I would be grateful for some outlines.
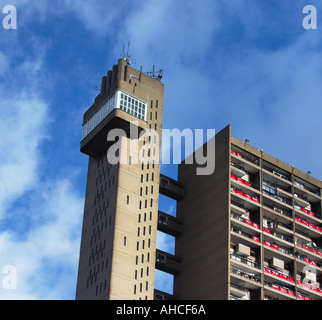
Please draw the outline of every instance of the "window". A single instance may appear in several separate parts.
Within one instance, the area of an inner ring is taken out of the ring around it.
[[[147,107],[146,103],[143,102],[129,95],[122,92],[120,96],[119,103],[119,108],[124,111],[140,119],[145,120],[146,120],[146,111]]]
[[[127,206],[129,204],[130,198],[131,197],[127,196]]]
[[[155,112],[155,120],[157,120],[157,112]]]
[[[126,237],[124,235],[124,246],[126,246]]]

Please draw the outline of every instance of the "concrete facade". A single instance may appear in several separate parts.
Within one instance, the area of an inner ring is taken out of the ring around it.
[[[195,166],[182,163],[179,167],[178,181],[183,184],[185,197],[177,203],[177,216],[183,224],[183,234],[176,238],[176,255],[182,259],[182,272],[174,277],[174,299],[265,300],[275,299],[282,300],[299,300],[322,299],[322,207],[321,181],[230,135],[232,127],[228,126],[216,135],[216,170],[212,176],[196,176]]]
[[[119,90],[146,103],[148,107],[146,121],[142,120],[122,110],[114,110],[96,126],[94,130],[81,141],[81,151],[89,155],[89,162],[80,257],[76,299],[109,299],[113,300],[138,299],[154,299],[154,284],[156,241],[158,214],[159,182],[160,176],[160,159],[154,163],[142,163],[135,160],[139,152],[144,152],[147,159],[151,159],[153,154],[160,155],[160,149],[161,141],[154,143],[154,136],[147,135],[141,139],[131,136],[130,123],[136,123],[135,127],[138,133],[150,129],[155,130],[161,138],[164,84],[131,67],[126,61],[121,59],[102,81],[101,91],[94,104],[84,115],[84,125],[118,89]],[[107,152],[113,143],[108,143],[106,139],[109,132],[115,128],[122,129],[127,135],[119,140],[119,155],[123,162],[112,165],[107,158]],[[131,143],[137,144],[137,148],[131,148]]]

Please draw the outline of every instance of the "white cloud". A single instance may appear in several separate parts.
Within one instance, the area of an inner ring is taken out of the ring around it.
[[[23,96],[14,95],[14,97],[2,99],[0,103],[0,108],[2,111],[2,116],[0,119],[0,135],[6,139],[0,139],[0,147],[2,151],[0,155],[0,218],[4,218],[4,211],[10,204],[13,201],[34,186],[37,181],[37,165],[39,164],[40,156],[38,150],[40,144],[44,137],[44,127],[47,109],[47,105],[40,99],[25,98]]]
[[[25,94],[4,98],[0,104],[3,116],[0,120],[0,135],[6,139],[0,139],[0,147],[3,151],[0,156],[0,208],[1,218],[6,224],[6,231],[0,234],[0,272],[5,265],[14,265],[17,269],[17,290],[5,290],[0,286],[0,299],[60,299],[73,297],[75,288],[81,226],[81,220],[83,209],[83,198],[77,194],[68,177],[62,178],[47,177],[42,170],[43,156],[40,147],[46,136],[47,117],[49,117],[48,106],[41,98],[32,98]],[[14,220],[23,225],[23,235],[16,233],[18,226],[10,225]],[[25,197],[22,208],[15,204]]]
[[[40,42],[41,36],[33,36],[24,43],[26,47],[30,46],[33,50],[23,50],[19,43],[20,34],[16,32],[0,54],[0,78],[0,108],[1,112],[0,125],[0,217],[1,221],[0,244],[0,299],[69,299],[74,297],[75,291],[83,207],[83,199],[72,183],[76,178],[74,173],[61,177],[45,172],[48,160],[57,162],[57,159],[46,159],[43,146],[57,136],[50,136],[54,110],[45,96],[53,81],[46,72],[45,58],[48,49],[46,40]],[[4,266],[11,265],[17,268],[17,290],[6,290],[2,285]],[[30,14],[36,8],[30,2],[20,1],[17,5],[24,6]],[[42,1],[39,8],[45,11],[46,3]],[[48,13],[43,11],[44,16]]]
[[[25,209],[27,214],[34,215],[33,223],[27,236],[22,240],[18,239],[15,233],[8,231],[0,235],[0,258],[1,262],[0,269],[7,265],[14,265],[17,270],[17,290],[6,290],[0,286],[0,299],[69,299],[73,297],[75,290],[80,238],[81,222],[83,207],[83,200],[74,190],[69,180],[61,180],[54,183],[50,182],[41,184],[41,191],[37,188],[34,192],[37,198],[29,207]]]

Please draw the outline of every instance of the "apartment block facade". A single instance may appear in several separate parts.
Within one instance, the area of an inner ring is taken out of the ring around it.
[[[187,165],[184,160],[178,167],[178,180],[173,179],[160,173],[160,161],[164,87],[159,78],[135,69],[123,58],[102,79],[101,90],[94,103],[84,115],[81,152],[89,156],[87,184],[77,286],[76,299],[135,300],[188,300],[192,299],[221,300],[253,300],[276,299],[301,300],[322,299],[322,182],[299,170],[232,136],[230,124],[214,137],[216,148],[215,156],[216,168],[212,175],[196,175],[197,163]],[[174,275],[173,294],[162,292],[154,288],[155,268]],[[175,237],[175,255],[162,251],[156,248],[157,230]],[[158,209],[159,193],[177,201],[177,208],[175,217]],[[114,129],[120,129],[124,133],[118,141],[108,141],[107,137]],[[106,156],[112,148],[121,161],[112,164]],[[144,153],[146,161],[135,161]],[[133,144],[138,144],[138,149],[133,148]]]
[[[182,163],[179,167],[178,181],[184,186],[184,198],[177,204],[177,218],[182,224],[184,232],[176,240],[176,255],[182,260],[182,271],[174,277],[174,298],[179,299],[268,300],[301,300],[322,299],[322,232],[321,181],[230,135],[232,127],[228,126],[216,135],[216,170],[212,176],[195,176],[195,166]]]

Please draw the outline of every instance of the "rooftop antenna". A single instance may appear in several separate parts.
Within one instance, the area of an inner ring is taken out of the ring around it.
[[[125,48],[123,44],[123,50],[121,56],[127,63],[128,65],[132,65],[132,59],[134,63],[135,63],[135,59],[133,59],[131,58],[130,53],[130,39],[128,43],[128,48],[127,52],[125,52]]]
[[[147,75],[159,81],[161,81],[163,77],[164,73],[164,69],[159,69],[161,70],[156,71],[154,64],[153,66],[153,70],[151,71],[146,72],[146,76]]]

